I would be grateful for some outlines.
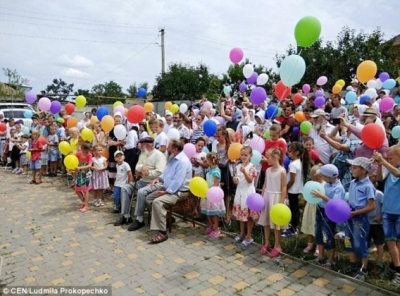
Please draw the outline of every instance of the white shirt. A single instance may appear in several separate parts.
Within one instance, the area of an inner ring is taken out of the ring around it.
[[[124,162],[122,164],[118,164],[117,162],[116,166],[117,172],[115,182],[115,186],[121,187],[126,184],[128,183],[128,172],[132,171],[128,163]]]
[[[300,160],[301,159],[297,159],[290,162],[289,167],[289,172],[287,175],[288,183],[290,180],[290,173],[294,173],[296,175],[294,183],[288,191],[288,193],[295,194],[301,193],[303,189],[303,181],[302,164]]]
[[[309,135],[314,141],[314,146],[318,153],[319,153],[320,157],[324,164],[328,164],[331,156],[334,150],[329,144],[328,142],[327,142],[319,136],[318,131],[313,128],[312,128],[309,134]],[[327,124],[324,128],[327,135],[329,135],[335,127],[328,123]]]
[[[19,145],[23,147],[24,148],[20,150],[20,154],[24,154],[28,151],[29,147],[29,142],[27,141],[23,143],[19,143],[21,144]]]
[[[189,129],[184,125],[182,124],[181,126],[177,128],[180,133],[180,135],[182,138],[189,139],[191,138],[191,134]]]
[[[170,129],[173,128],[173,123],[169,124],[171,125],[166,124],[164,125],[164,129],[163,130],[166,135]]]
[[[204,178],[204,168],[200,165],[193,165],[192,167],[195,176],[200,176]],[[207,154],[206,153],[202,151],[203,152],[197,153],[195,154],[193,158],[197,159],[201,161],[203,157],[205,158]]]
[[[124,147],[126,149],[132,149],[137,147],[138,140],[138,136],[136,131],[134,130],[130,130],[127,135],[126,139],[126,143]]]
[[[167,136],[164,132],[160,132],[162,133],[157,134],[155,138],[154,144],[154,148],[158,150],[159,150],[161,146],[165,146],[167,147],[169,143],[169,140]],[[165,150],[164,155],[167,156],[167,151],[166,152]]]

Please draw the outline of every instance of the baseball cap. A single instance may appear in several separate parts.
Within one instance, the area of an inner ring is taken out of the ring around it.
[[[154,139],[151,137],[145,137],[141,139],[140,138],[139,143],[154,143]]]
[[[319,170],[318,168],[317,174],[319,174],[326,177],[331,178],[339,177],[338,176],[339,174],[338,169],[335,165],[331,164],[325,164],[327,165],[323,165]]]
[[[57,121],[59,123],[63,124],[65,122],[63,118],[57,118],[56,122]]]
[[[311,115],[312,119],[313,118],[320,116],[326,116],[326,112],[322,109],[316,109]]]
[[[118,150],[114,153],[114,157],[118,156],[116,155],[123,154],[121,155],[125,154],[122,152],[124,151]]]
[[[15,124],[22,124],[23,126],[24,122],[24,121],[20,119],[21,120],[16,121]]]
[[[366,170],[367,171],[371,171],[372,165],[372,164],[371,160],[365,157],[359,157],[351,160],[347,160],[348,163],[355,166],[359,166]]]

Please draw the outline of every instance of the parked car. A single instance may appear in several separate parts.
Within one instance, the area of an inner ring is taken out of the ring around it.
[[[26,110],[31,110],[29,109],[17,108],[13,108],[11,109],[0,109],[3,114],[5,119],[14,118],[15,121],[22,120],[23,120],[25,126],[29,128],[31,127],[32,123],[32,119],[30,118],[25,118],[25,116],[24,114]]]
[[[31,112],[35,112],[34,107],[33,109],[32,105],[25,103],[0,103],[0,110],[7,109],[21,109],[28,110],[26,109],[33,111]]]

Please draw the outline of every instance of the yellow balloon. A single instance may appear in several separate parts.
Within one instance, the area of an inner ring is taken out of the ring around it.
[[[67,155],[64,160],[64,164],[68,170],[74,170],[78,167],[79,163],[79,161],[77,157],[75,155],[71,154],[72,155]]]
[[[341,85],[343,88],[345,85],[345,81],[343,79],[339,79],[335,84]]]
[[[209,188],[207,183],[206,180],[200,177],[195,177],[191,179],[189,183],[189,188],[192,194],[196,196],[201,198],[205,198],[207,197],[207,193]]]
[[[169,110],[171,108],[172,104],[171,102],[166,102],[165,105],[165,110]]]
[[[279,226],[283,226],[287,225],[290,221],[292,215],[290,210],[289,207],[284,204],[280,203],[273,205],[270,210],[270,215],[271,221],[275,224]]]
[[[67,155],[71,152],[71,148],[70,144],[66,141],[61,141],[63,142],[60,142],[58,147],[60,151],[63,155]]]
[[[85,106],[87,101],[86,102],[86,98],[82,95],[78,95],[80,96],[77,96],[75,100],[75,104],[77,108],[81,108]]]
[[[26,159],[28,159],[28,161],[31,157],[31,153],[32,152],[28,151],[26,153]]]
[[[104,131],[104,132],[108,133],[109,132],[113,129],[114,125],[114,118],[112,116],[108,115],[107,115],[103,117],[101,121],[101,126]]]
[[[154,105],[152,103],[148,102],[146,103],[145,103],[143,107],[146,112],[152,112],[154,109]]]
[[[170,112],[174,114],[175,113],[179,111],[179,106],[177,104],[173,104],[169,109]]]
[[[99,122],[98,118],[96,117],[98,116],[93,115],[90,120],[91,125],[92,124],[95,124]]]
[[[377,72],[377,66],[374,62],[370,60],[366,60],[358,65],[356,74],[357,78],[361,83],[365,83],[374,78]]]
[[[81,136],[83,140],[87,141],[92,142],[94,138],[94,134],[92,130],[88,128],[84,128],[81,132]]]
[[[339,94],[341,92],[342,88],[342,86],[338,84],[335,84],[332,89],[332,93],[335,94]]]
[[[242,144],[238,143],[233,143],[229,146],[228,153],[228,157],[231,161],[235,161],[239,159],[241,154],[242,153],[240,153],[243,146]]]
[[[118,106],[123,106],[123,103],[121,101],[117,101],[113,104],[113,108],[114,108]]]

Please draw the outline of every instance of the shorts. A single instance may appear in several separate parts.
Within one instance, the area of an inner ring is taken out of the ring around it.
[[[357,216],[347,221],[348,226],[345,232],[345,247],[348,252],[355,252],[358,258],[368,258],[369,253],[368,248],[368,244],[369,224],[368,217],[366,214],[357,215]]]
[[[315,240],[317,245],[324,245],[327,250],[335,249],[336,245],[335,244],[335,236],[334,238],[335,230],[335,223],[330,220],[327,216],[325,212],[325,209],[318,206],[317,207],[316,215],[315,232]]]
[[[57,154],[57,160],[59,160],[63,159],[63,154],[62,156],[61,152],[58,151]]]
[[[47,166],[48,164],[48,155],[47,153],[45,154],[42,153],[41,158],[41,165],[43,166]]]
[[[368,239],[369,243],[371,240],[372,239],[375,245],[383,245],[385,242],[385,238],[383,226],[382,224],[370,224],[370,227]]]
[[[31,159],[30,164],[30,169],[33,170],[40,170],[41,168],[41,163],[42,165],[41,159],[40,159],[33,161]]]
[[[26,155],[27,154],[23,153],[21,154],[20,155],[20,166],[27,166],[28,164],[28,158],[27,160]]]
[[[400,215],[385,213],[383,213],[382,217],[385,241],[395,241],[400,242]]]
[[[50,162],[54,162],[58,161],[58,152],[54,152],[56,153],[49,153],[48,155],[48,159]]]

